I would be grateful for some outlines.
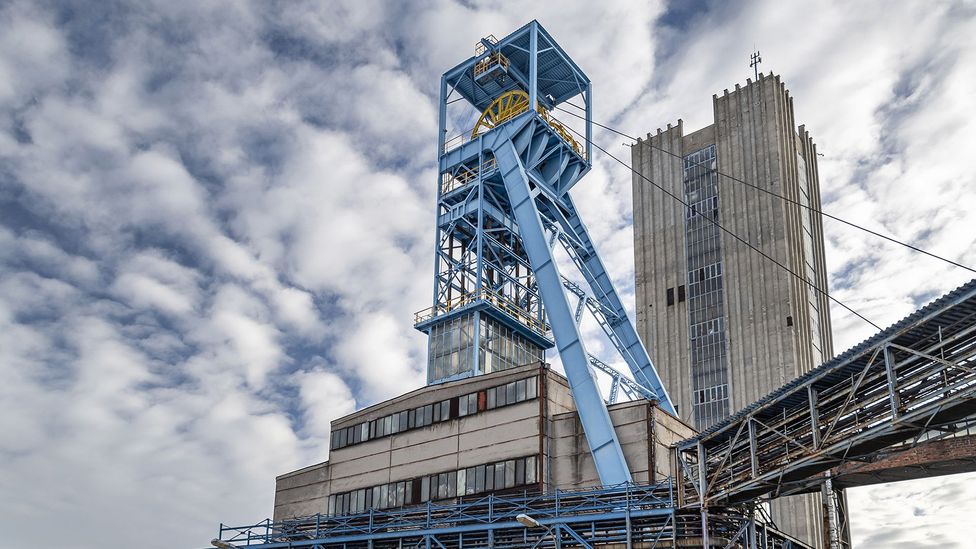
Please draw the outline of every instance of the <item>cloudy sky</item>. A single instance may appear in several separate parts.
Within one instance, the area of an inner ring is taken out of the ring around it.
[[[30,2],[0,1],[0,522],[5,547],[201,547],[214,535],[219,522],[259,521],[271,514],[274,475],[326,459],[329,420],[422,384],[424,338],[411,329],[412,312],[430,304],[437,84],[440,73],[472,54],[474,42],[491,32],[500,37],[537,17],[594,80],[595,118],[635,135],[683,118],[690,131],[711,121],[711,96],[746,80],[753,45],[763,51],[763,69],[781,74],[795,97],[797,117],[818,140],[825,209],[970,265],[976,264],[976,116],[976,6],[970,2],[606,2],[411,2],[131,2]],[[966,273],[826,220],[832,293],[882,326],[970,278]],[[862,547],[959,547],[976,507],[976,480],[949,478],[852,492],[854,532]],[[633,301],[630,173],[599,157],[596,167],[573,192],[628,303]],[[835,346],[839,351],[872,333],[870,325],[834,309]],[[596,134],[601,144],[629,158],[619,136]]]

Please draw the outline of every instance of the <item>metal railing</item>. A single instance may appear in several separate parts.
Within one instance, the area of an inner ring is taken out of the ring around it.
[[[495,66],[501,66],[507,70],[510,64],[509,60],[506,56],[499,52],[490,54],[475,64],[474,73],[475,78],[488,71]]]
[[[479,56],[484,53],[487,49],[483,42],[480,41],[475,44],[475,55]],[[492,33],[482,39],[494,45],[498,43],[497,39]]]
[[[537,110],[542,118],[560,137],[564,139],[583,160],[587,160],[586,150],[574,137],[569,129],[560,121],[556,118],[547,110],[540,106]],[[442,153],[446,153],[466,143],[470,142],[473,138],[472,131],[465,131],[446,140],[445,141]],[[525,108],[514,110],[508,114],[505,118],[495,121],[497,127],[511,119],[527,111],[527,105]]]
[[[554,131],[568,143],[579,156],[586,160],[586,155],[585,150],[576,140],[568,129],[559,120],[552,116],[550,112],[540,106],[539,109],[540,116],[552,127]]]
[[[445,195],[455,190],[463,187],[477,180],[481,176],[487,176],[494,172],[497,168],[496,158],[492,157],[484,161],[481,165],[471,169],[465,169],[456,174],[452,174],[446,173],[442,175],[441,190],[441,194]]]
[[[286,548],[309,547],[379,548],[411,547],[474,548],[639,546],[647,549],[699,545],[707,538],[709,546],[746,547],[769,549],[801,549],[807,546],[785,535],[741,509],[715,509],[704,522],[697,510],[687,511],[676,509],[672,484],[669,479],[662,483],[651,485],[630,484],[574,490],[556,490],[554,494],[488,495],[455,502],[434,503],[391,510],[370,510],[362,513],[338,516],[321,514],[278,521],[268,520],[245,526],[220,526],[218,539],[237,547]]]
[[[425,322],[433,318],[476,302],[486,302],[520,322],[541,335],[546,336],[551,328],[545,323],[540,321],[530,312],[519,305],[509,297],[487,289],[480,290],[458,296],[444,303],[429,307],[415,313],[415,325]]]

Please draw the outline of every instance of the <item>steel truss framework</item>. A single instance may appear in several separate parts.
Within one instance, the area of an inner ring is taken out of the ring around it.
[[[965,428],[976,412],[976,279],[945,296],[825,364],[794,381],[696,437],[679,443],[674,450],[682,486],[682,505],[725,505],[754,500],[762,496],[779,496],[819,490],[826,471],[848,461],[870,461],[882,450],[940,432],[950,433]]]
[[[591,135],[591,87],[589,79],[535,20],[501,40],[482,39],[476,55],[446,73],[441,80],[439,149],[440,153],[434,305],[417,315],[417,328],[428,333],[459,315],[473,313],[476,326],[482,314],[503,322],[543,349],[556,344],[600,479],[607,486],[631,481],[631,476],[594,376],[594,369],[612,376],[611,401],[622,393],[658,401],[662,408],[674,414],[673,406],[580,217],[569,191],[590,170],[588,138],[585,150],[549,111],[573,97],[581,99],[587,113],[585,135]],[[588,354],[579,331],[579,316],[584,307],[592,313],[629,368],[630,378]],[[471,138],[446,140],[447,105],[455,93],[483,114]],[[471,368],[443,370],[428,376],[431,383],[482,373],[480,335],[476,328],[469,348]],[[561,277],[554,252],[556,241],[565,249],[590,291]],[[575,316],[565,287],[581,300]]]
[[[808,546],[778,531],[744,507],[710,510],[707,529],[703,535],[701,514],[696,510],[679,510],[674,505],[674,493],[669,482],[651,486],[626,485],[601,489],[556,492],[552,495],[487,496],[451,505],[429,504],[417,507],[340,516],[317,515],[298,519],[241,526],[220,526],[218,539],[237,547],[345,549],[376,548],[444,548],[549,548],[576,547],[587,548],[605,546],[655,548],[682,546],[770,549],[802,549]],[[516,519],[520,515],[527,515],[539,525],[528,527]]]

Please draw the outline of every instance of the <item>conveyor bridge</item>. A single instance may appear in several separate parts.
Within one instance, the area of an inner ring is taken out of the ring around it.
[[[728,505],[751,501],[762,496],[779,496],[819,490],[826,471],[848,462],[869,460],[881,450],[938,433],[950,434],[966,426],[966,422],[976,411],[976,279],[937,300],[857,346],[790,383],[692,439],[681,442],[675,448],[681,506]]]

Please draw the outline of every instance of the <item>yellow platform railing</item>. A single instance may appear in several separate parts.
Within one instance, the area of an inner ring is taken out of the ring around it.
[[[477,301],[486,301],[541,335],[546,336],[550,329],[548,325],[540,321],[536,317],[513,301],[509,297],[487,289],[483,289],[479,292],[471,292],[454,298],[446,303],[424,309],[415,313],[415,324],[419,324],[446,313]]]
[[[483,42],[479,41],[479,42],[475,44],[475,55],[478,56],[484,53],[487,49]],[[490,34],[483,39],[492,44],[497,44],[497,38],[492,34]]]
[[[502,67],[507,70],[510,63],[508,58],[500,52],[496,52],[489,55],[477,63],[474,68],[474,76],[476,77],[488,71],[492,67],[497,65]]]
[[[486,160],[478,167],[472,170],[466,170],[454,175],[445,173],[442,177],[441,193],[446,194],[452,191],[465,186],[477,180],[480,175],[484,174],[488,174],[496,169],[497,165],[494,157]]]

